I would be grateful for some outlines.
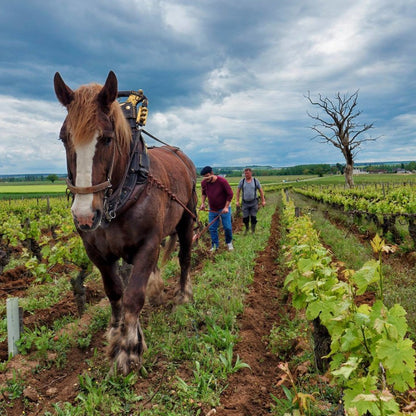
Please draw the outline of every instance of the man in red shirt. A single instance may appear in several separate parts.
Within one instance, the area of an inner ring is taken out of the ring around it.
[[[205,204],[206,198],[208,198],[209,206],[209,223],[213,222],[209,228],[212,246],[211,247],[211,251],[215,251],[219,246],[218,229],[220,217],[225,235],[225,241],[229,250],[233,250],[232,237],[231,208],[230,204],[233,197],[233,192],[227,180],[220,176],[214,174],[212,169],[210,166],[206,166],[201,170],[201,174],[204,178],[201,184],[202,192],[202,202],[200,208],[201,210],[205,210]]]

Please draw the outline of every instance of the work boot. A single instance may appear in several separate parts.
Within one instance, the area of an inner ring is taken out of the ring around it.
[[[255,232],[256,224],[251,224],[251,231],[254,235]]]
[[[247,235],[249,231],[249,225],[247,224],[244,226],[246,227],[244,233],[244,235]]]

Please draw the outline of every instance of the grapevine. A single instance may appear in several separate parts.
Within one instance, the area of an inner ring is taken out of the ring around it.
[[[341,281],[326,249],[321,246],[309,216],[295,217],[293,202],[289,201],[286,205],[284,215],[289,231],[288,238],[291,244],[287,251],[287,263],[291,270],[284,284],[292,294],[294,307],[305,309],[307,319],[312,320],[318,318],[327,329],[331,338],[330,351],[327,358],[330,358],[330,372],[334,380],[344,391],[343,401],[347,415],[364,415],[368,412],[373,415],[400,415],[396,392],[404,392],[414,387],[415,353],[411,340],[407,336],[408,328],[404,309],[397,304],[390,308],[386,307],[383,302],[383,278],[381,266],[381,252],[389,249],[378,235],[372,240],[372,247],[379,259],[367,261],[359,271],[349,270],[344,273],[345,279]],[[373,305],[365,304],[357,306],[354,297],[365,292],[370,285],[376,285],[378,289],[377,299]]]

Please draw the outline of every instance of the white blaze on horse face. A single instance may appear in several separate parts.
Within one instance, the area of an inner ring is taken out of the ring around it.
[[[79,146],[75,149],[76,153],[76,181],[75,185],[81,187],[88,187],[92,186],[92,180],[93,160],[95,153],[98,136],[97,132],[89,143]],[[71,209],[74,217],[75,217],[80,225],[92,225],[94,214],[92,203],[94,194],[75,194],[74,202]]]

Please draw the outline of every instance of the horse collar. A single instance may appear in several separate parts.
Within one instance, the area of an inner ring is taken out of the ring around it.
[[[140,131],[134,128],[132,134],[132,141],[130,155],[130,159],[128,164],[122,181],[118,188],[112,192],[111,191],[106,196],[104,202],[104,217],[107,223],[112,221],[117,215],[129,200],[136,186],[147,182],[149,173],[149,159],[146,145]]]

